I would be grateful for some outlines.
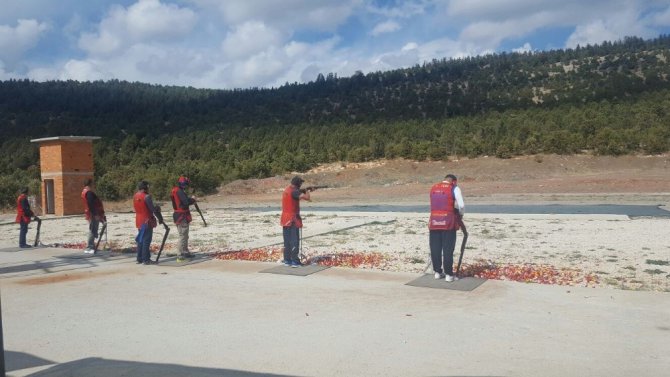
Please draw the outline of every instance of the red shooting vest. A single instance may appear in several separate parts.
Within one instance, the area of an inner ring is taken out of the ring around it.
[[[20,194],[18,198],[17,199],[17,215],[15,221],[16,223],[20,223],[22,219],[25,224],[29,224],[31,222],[31,218],[30,214],[25,213],[21,204],[22,201],[27,198],[27,194]]]
[[[184,220],[188,223],[192,222],[192,218],[190,208],[188,208],[188,203],[181,203],[178,193],[181,187],[176,186],[172,188],[171,196],[172,204],[175,214],[173,217],[175,224],[181,224]],[[186,204],[187,208],[185,209],[181,208],[181,204]]]
[[[454,187],[451,183],[441,182],[436,184],[431,188],[430,195],[430,200],[431,210],[429,222],[429,230],[459,230],[458,218],[454,208],[455,197],[453,191]]]
[[[134,194],[133,201],[134,209],[136,213],[136,226],[139,230],[143,224],[148,223],[153,228],[157,226],[156,221],[153,215],[149,210],[146,204],[145,200],[147,193],[140,191]]]
[[[299,215],[300,209],[299,199],[297,200],[293,199],[292,192],[297,188],[293,185],[289,185],[284,191],[282,195],[282,213],[280,223],[283,227],[287,227],[293,225],[299,228],[303,227],[302,221]]]
[[[86,198],[86,194],[91,191],[89,187],[85,186],[82,192],[81,196],[84,208],[86,220],[91,220],[90,210],[88,206],[88,202]],[[98,220],[102,220],[104,217],[104,208],[102,203],[96,195],[94,202],[95,211],[97,214]]]

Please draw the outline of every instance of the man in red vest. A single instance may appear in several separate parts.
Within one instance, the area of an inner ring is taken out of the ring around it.
[[[136,238],[137,246],[137,263],[147,265],[156,263],[150,259],[150,247],[152,239],[153,230],[157,225],[157,221],[154,215],[155,210],[152,199],[148,192],[149,190],[149,183],[143,180],[138,185],[138,190],[134,195],[133,200],[133,204],[136,215],[136,227],[138,230],[138,234]]]
[[[31,218],[33,218],[34,214],[31,209],[27,196],[29,191],[27,187],[21,188],[20,194],[17,199],[17,214],[15,222],[20,224],[19,245],[20,248],[31,248],[31,246],[27,244],[26,240],[28,228],[28,224],[31,222]]]
[[[173,219],[176,225],[179,235],[178,249],[179,253],[178,261],[182,261],[187,258],[191,258],[195,256],[188,251],[189,225],[192,220],[189,206],[196,202],[195,198],[188,196],[185,190],[191,182],[186,176],[180,176],[177,183],[177,186],[173,187],[171,194],[172,205],[174,210]]]
[[[284,249],[283,253],[284,257],[283,264],[295,267],[301,266],[299,255],[299,242],[300,244],[299,229],[303,226],[300,214],[300,200],[310,200],[310,195],[309,191],[299,189],[304,181],[299,175],[292,178],[291,183],[284,191],[282,195],[282,211],[280,223],[283,228]]]
[[[98,236],[99,226],[100,222],[106,222],[106,218],[104,208],[102,203],[93,190],[93,180],[89,178],[85,180],[83,189],[81,195],[82,202],[84,207],[85,215],[86,220],[89,222],[89,230],[87,242],[87,248],[83,251],[86,253],[95,253],[95,240]]]
[[[452,174],[448,174],[443,181],[439,182],[432,186],[430,193],[430,204],[431,210],[429,222],[429,242],[430,246],[432,263],[435,274],[435,279],[439,279],[443,278],[448,282],[452,282],[459,279],[453,274],[453,256],[456,240],[456,232],[459,228],[459,217],[463,215],[464,207],[464,202],[460,189],[456,184],[456,177]]]

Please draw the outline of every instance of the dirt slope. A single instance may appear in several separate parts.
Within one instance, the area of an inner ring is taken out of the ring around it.
[[[264,179],[238,180],[221,187],[218,194],[206,199],[213,204],[248,205],[277,204],[280,193],[294,174],[299,174],[306,179],[305,185],[327,185],[332,188],[318,191],[314,196],[318,201],[334,203],[420,203],[426,201],[426,194],[432,184],[440,180],[448,173],[456,174],[466,197],[470,203],[544,202],[633,203],[670,204],[670,154],[656,156],[624,156],[620,157],[581,155],[571,156],[546,155],[526,156],[510,159],[501,159],[489,157],[432,162],[419,162],[404,160],[386,160],[364,163],[339,163],[323,165],[304,173],[296,173]]]

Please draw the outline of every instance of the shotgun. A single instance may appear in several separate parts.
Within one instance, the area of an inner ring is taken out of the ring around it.
[[[304,194],[305,193],[317,190],[317,189],[328,188],[330,187],[326,185],[318,185],[316,186],[310,186],[300,189],[300,192]]]
[[[170,229],[165,222],[162,215],[161,210],[159,206],[155,206],[155,209],[154,214],[156,217],[158,221],[158,223],[163,225],[165,230],[165,231],[157,257],[155,263],[158,264],[159,259],[163,250],[170,231]]]
[[[203,215],[197,203],[198,202],[194,202],[193,204],[196,210],[199,214],[203,222],[205,227],[207,227],[207,224]]]
[[[94,253],[98,252],[97,251],[102,238],[105,233],[107,229],[107,221],[103,222],[103,225],[98,237],[98,241],[97,241],[94,249]]]
[[[463,237],[461,245],[460,255],[459,258],[455,275],[458,276],[460,271],[461,264],[464,253],[465,248],[468,237],[468,233],[465,225],[462,219],[462,217],[459,213],[458,217],[458,221],[459,225],[460,226],[463,233]]]
[[[39,217],[35,216],[34,215],[34,219],[37,223],[36,236],[35,235],[34,247],[37,247],[40,243],[40,233],[42,220]]]

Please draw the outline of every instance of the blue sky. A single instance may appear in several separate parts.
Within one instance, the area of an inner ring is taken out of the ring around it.
[[[357,71],[367,72],[407,67],[434,59],[451,58],[505,51],[534,51],[569,47],[617,40],[627,36],[650,38],[670,33],[670,0],[285,0],[0,0],[0,79],[27,78],[39,81],[72,79],[81,81],[117,79],[158,84],[216,88],[276,87],[287,82],[306,82],[314,80],[319,73],[348,76]]]

